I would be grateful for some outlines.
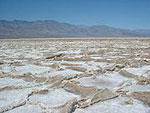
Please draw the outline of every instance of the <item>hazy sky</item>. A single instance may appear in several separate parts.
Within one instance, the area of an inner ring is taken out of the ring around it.
[[[108,25],[114,27],[124,28],[135,29],[140,29],[144,28],[146,29],[150,29],[150,0],[0,0],[0,19],[11,20],[56,20],[61,22],[65,22],[75,24],[95,25],[99,24],[100,25]]]

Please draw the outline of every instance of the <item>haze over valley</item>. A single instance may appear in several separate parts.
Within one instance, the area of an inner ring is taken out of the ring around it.
[[[65,23],[63,23],[51,20],[47,20],[31,21],[24,21],[18,20],[10,21],[0,20],[0,39],[9,39],[18,38],[16,39],[25,38],[52,38],[71,37],[81,37],[79,38],[86,37],[150,37],[150,30],[139,29],[136,30],[122,29],[111,27],[104,25],[96,25],[92,26],[80,25],[76,25]]]

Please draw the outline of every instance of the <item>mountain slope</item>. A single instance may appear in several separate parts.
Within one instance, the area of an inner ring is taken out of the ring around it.
[[[150,30],[134,30],[120,29],[106,26],[102,25],[94,26],[74,25],[65,23],[61,23],[56,21],[51,20],[37,21],[33,21],[31,22],[18,20],[10,21],[0,20],[0,36],[1,40],[3,38],[38,38],[59,37],[121,37],[128,37],[126,36],[135,37],[150,37]]]

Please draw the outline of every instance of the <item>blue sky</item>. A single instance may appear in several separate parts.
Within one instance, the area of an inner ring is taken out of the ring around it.
[[[150,29],[150,0],[0,0],[0,19],[7,20],[27,20],[31,21],[36,20],[54,20],[62,22],[65,22],[73,24],[95,25],[106,25],[114,27],[122,28],[135,29]]]

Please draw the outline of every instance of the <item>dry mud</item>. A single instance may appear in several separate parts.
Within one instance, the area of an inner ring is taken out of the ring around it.
[[[54,39],[50,40],[0,40],[0,113],[134,113],[132,112],[141,113],[150,113],[150,39],[76,39]]]

